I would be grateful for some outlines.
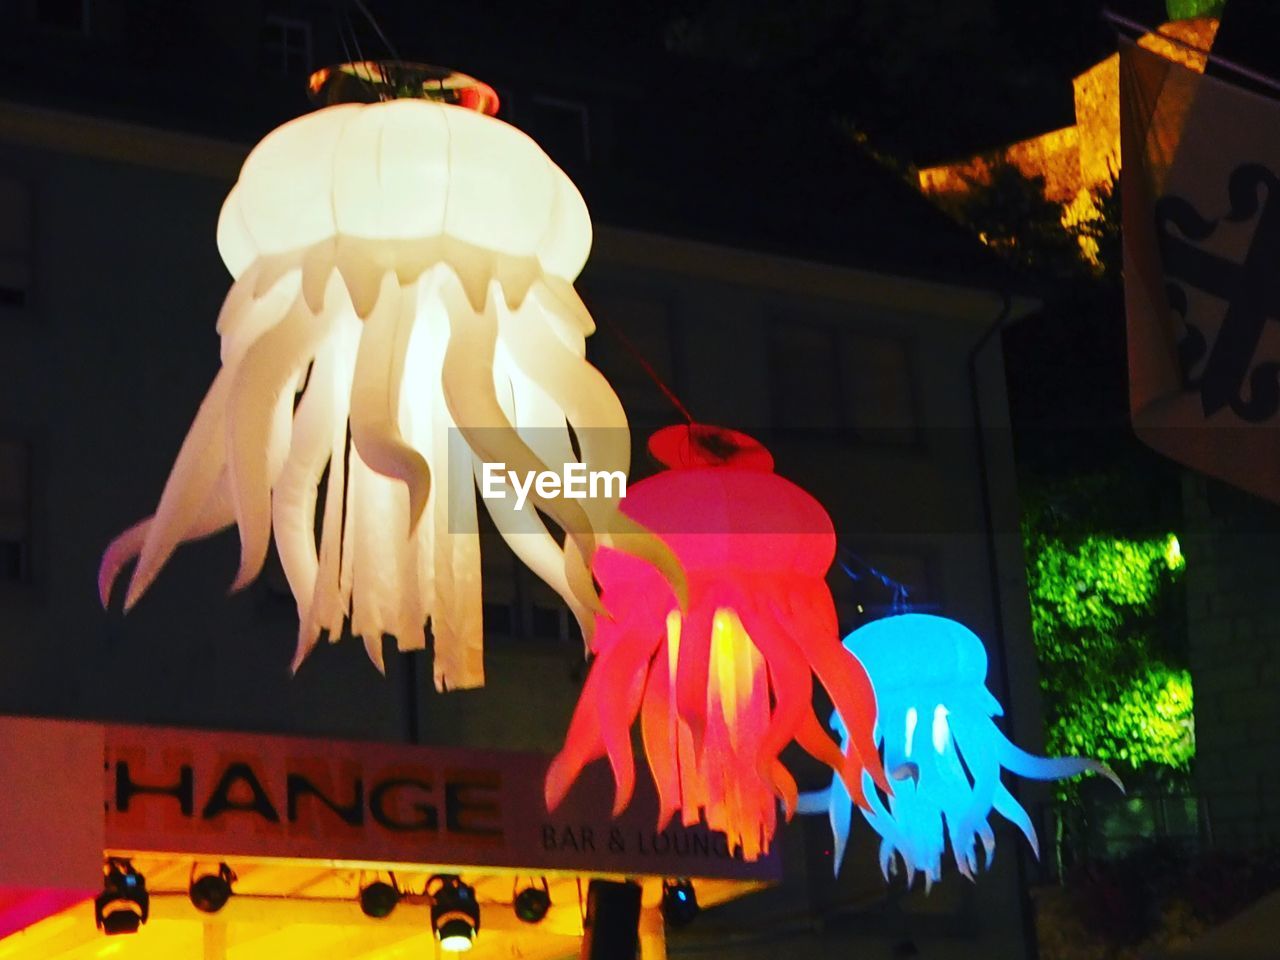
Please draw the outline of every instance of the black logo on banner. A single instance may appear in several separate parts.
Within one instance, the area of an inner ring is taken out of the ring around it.
[[[1171,308],[1182,317],[1186,331],[1178,346],[1185,389],[1199,392],[1206,418],[1228,406],[1239,417],[1250,422],[1266,421],[1280,412],[1280,360],[1253,364],[1267,320],[1280,320],[1280,178],[1259,163],[1237,166],[1228,179],[1229,212],[1219,220],[1205,219],[1186,198],[1168,194],[1156,201],[1155,218],[1160,251],[1166,275],[1166,292]],[[1235,263],[1196,246],[1211,237],[1221,222],[1244,223],[1256,218],[1257,223],[1243,263]],[[1188,315],[1187,287],[1197,289],[1228,303],[1220,327],[1211,349],[1204,333]],[[1193,378],[1190,371],[1205,360],[1200,377]]]

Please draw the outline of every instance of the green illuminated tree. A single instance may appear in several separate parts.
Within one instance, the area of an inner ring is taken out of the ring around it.
[[[1166,4],[1168,16],[1170,20],[1186,19],[1196,17],[1215,17],[1220,16],[1225,5],[1225,0],[1167,0]]]
[[[1181,667],[1177,638],[1178,583],[1185,564],[1176,536],[1105,535],[1097,524],[1074,525],[1062,515],[1042,506],[1028,510],[1024,525],[1033,631],[1045,697],[1047,745],[1050,752],[1085,755],[1109,762],[1130,778],[1168,783],[1186,773],[1195,751],[1192,686],[1189,672]]]

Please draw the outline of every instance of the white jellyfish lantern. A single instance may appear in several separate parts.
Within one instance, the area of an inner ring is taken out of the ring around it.
[[[482,461],[500,462],[523,474],[580,462],[593,471],[627,471],[630,453],[624,410],[604,377],[585,360],[585,340],[595,325],[572,285],[589,253],[592,226],[582,197],[568,178],[527,135],[484,112],[420,97],[328,106],[275,129],[253,149],[223,206],[217,229],[218,249],[234,280],[218,319],[222,364],[182,444],[155,513],[120,535],[104,553],[98,584],[105,605],[123,564],[138,558],[124,602],[127,611],[146,591],[178,545],[236,524],[242,545],[237,589],[262,571],[273,532],[300,619],[295,669],[324,634],[336,642],[347,623],[381,669],[383,634],[393,634],[401,650],[424,649],[430,622],[437,689],[469,688],[483,684],[480,563],[475,486]],[[680,569],[663,545],[617,512],[617,495],[582,501],[539,498],[520,511],[511,499],[484,499],[496,527],[522,561],[562,596],[587,630],[598,607],[587,564],[602,542],[654,559],[678,584]],[[567,533],[561,543],[538,512]]]

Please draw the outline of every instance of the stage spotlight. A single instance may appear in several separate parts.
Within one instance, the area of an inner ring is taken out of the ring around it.
[[[683,926],[689,924],[697,916],[699,909],[694,888],[688,879],[668,879],[663,881],[662,911],[666,922],[672,926]]]
[[[513,899],[514,912],[521,921],[532,924],[538,923],[544,919],[551,905],[548,885],[546,879],[542,878],[540,887],[532,885],[528,886],[516,893]]]
[[[206,913],[216,913],[224,907],[232,895],[232,884],[237,878],[227,864],[221,863],[216,873],[202,875],[198,878],[194,877],[195,866],[193,864],[193,876],[189,886],[189,898],[195,908]]]
[[[95,899],[95,918],[98,928],[108,935],[136,933],[140,926],[146,923],[149,915],[149,900],[144,877],[136,871],[128,860],[114,858],[107,861],[103,892]]]
[[[401,896],[400,892],[394,884],[379,880],[371,883],[363,887],[360,892],[360,903],[362,912],[367,916],[374,919],[383,919],[389,916],[397,906]]]
[[[471,949],[480,927],[480,912],[474,889],[455,875],[434,875],[428,882],[426,892],[431,900],[431,919],[434,932],[442,950],[449,952],[463,952]]]

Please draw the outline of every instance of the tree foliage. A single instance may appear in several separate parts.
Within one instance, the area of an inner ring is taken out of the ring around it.
[[[1176,626],[1177,588],[1185,563],[1176,536],[1127,537],[1101,533],[1090,523],[1072,532],[1060,516],[1046,521],[1044,512],[1031,510],[1024,521],[1033,630],[1045,700],[1047,747],[1053,753],[1084,755],[1160,780],[1187,772],[1195,751],[1192,684],[1189,672],[1180,665]]]

